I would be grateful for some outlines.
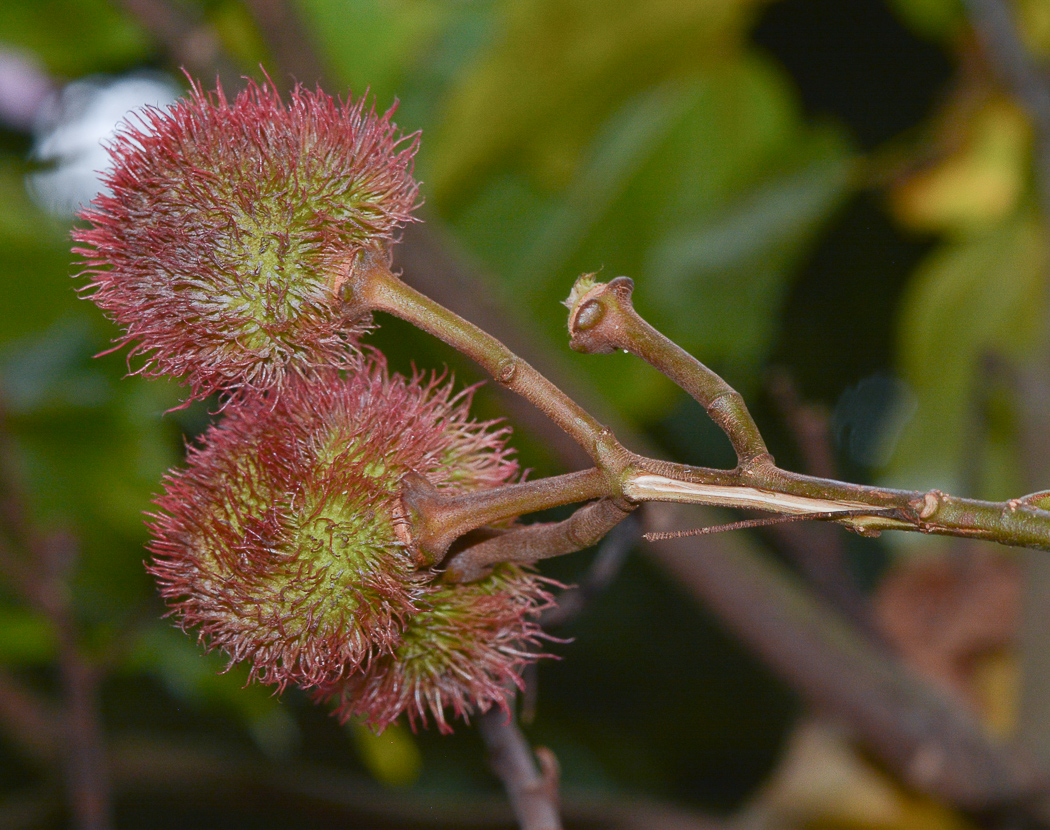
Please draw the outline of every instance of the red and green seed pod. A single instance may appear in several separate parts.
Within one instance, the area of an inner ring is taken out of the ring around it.
[[[211,94],[194,84],[188,97],[165,110],[149,109],[134,124],[126,123],[109,148],[114,165],[106,178],[107,189],[79,214],[89,225],[73,232],[89,283],[85,292],[125,331],[120,341],[144,359],[143,374],[177,376],[190,387],[191,396],[280,388],[290,376],[310,376],[321,367],[347,367],[368,321],[348,319],[337,294],[347,266],[363,247],[381,247],[394,239],[416,204],[418,187],[411,174],[417,136],[402,137],[391,120],[392,110],[379,116],[362,101],[346,102],[296,87],[286,104],[268,82],[250,85],[230,103],[221,89]]]
[[[441,732],[450,732],[447,713],[462,719],[496,705],[505,708],[508,688],[521,685],[521,668],[542,656],[534,648],[544,636],[534,618],[553,601],[542,578],[513,565],[503,564],[483,580],[465,585],[432,583],[417,601],[418,611],[409,618],[400,643],[359,671],[318,689],[315,696],[335,704],[335,714],[342,719],[356,717],[380,731],[405,713],[413,728],[433,718]]]
[[[421,474],[439,489],[471,490],[508,484],[518,473],[505,442],[509,431],[469,419],[470,392],[455,394],[448,382],[390,375],[380,356],[368,356],[344,378],[333,372],[310,381],[290,381],[281,395],[244,398],[228,406],[223,421],[208,430],[199,446],[190,449],[185,467],[169,474],[150,521],[152,561],[149,568],[183,628],[195,628],[207,646],[224,650],[233,662],[250,661],[254,678],[282,687],[290,682],[307,688],[332,683],[355,673],[400,646],[414,616],[427,608],[433,572],[419,572],[399,533],[401,479],[409,472]]]

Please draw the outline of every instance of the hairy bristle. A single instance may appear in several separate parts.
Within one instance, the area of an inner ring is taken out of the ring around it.
[[[439,488],[478,489],[510,482],[518,469],[505,445],[508,431],[469,418],[470,394],[454,394],[450,383],[390,375],[381,356],[364,356],[345,379],[333,372],[319,378],[290,382],[280,396],[259,396],[232,403],[222,423],[209,429],[200,445],[189,449],[186,467],[168,475],[151,522],[153,560],[149,568],[183,627],[196,627],[204,643],[227,652],[232,661],[250,660],[255,678],[281,686],[291,682],[307,687],[334,682],[400,645],[408,620],[419,612],[430,576],[420,573],[394,532],[401,480],[409,471],[421,474]]]
[[[451,732],[448,716],[465,719],[494,705],[505,707],[508,688],[521,685],[521,668],[543,656],[534,649],[544,636],[534,618],[553,601],[540,577],[511,565],[501,565],[485,580],[467,585],[431,584],[418,601],[420,610],[410,618],[401,642],[393,651],[374,660],[361,671],[320,687],[314,696],[335,704],[335,715],[344,720],[354,716],[380,731],[404,714],[412,726],[426,726],[431,716],[441,732]]]
[[[353,359],[355,344],[370,322],[347,319],[338,295],[339,272],[364,246],[380,247],[394,240],[400,226],[411,220],[419,189],[411,174],[418,136],[402,137],[391,119],[394,110],[379,115],[361,99],[354,103],[296,87],[285,104],[270,83],[250,84],[230,103],[221,89],[209,94],[194,83],[189,96],[166,110],[148,109],[132,124],[126,122],[109,148],[115,166],[105,179],[108,189],[80,213],[90,226],[73,232],[88,283],[84,290],[125,332],[120,342],[143,359],[143,374],[175,376],[189,385],[191,396],[280,388],[290,376],[310,376],[321,367],[346,367]]]

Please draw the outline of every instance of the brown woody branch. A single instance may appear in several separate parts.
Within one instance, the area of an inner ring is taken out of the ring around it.
[[[575,552],[595,545],[614,527],[630,514],[635,507],[604,498],[577,509],[570,518],[560,522],[532,524],[516,528],[470,547],[451,558],[444,576],[450,582],[471,582],[485,577],[497,563],[506,562],[529,565],[544,559]]]
[[[723,380],[657,332],[636,313],[631,300],[633,281],[621,276],[606,284],[594,282],[592,274],[579,279],[570,297],[569,329],[574,349],[601,354],[619,348],[640,356],[677,382],[712,411],[737,450],[739,463],[733,471],[716,471],[657,461],[631,454],[628,460],[610,450],[603,457],[617,460],[621,495],[632,501],[671,501],[768,510],[779,513],[820,516],[830,512],[842,512],[839,523],[863,535],[876,535],[885,528],[990,540],[1013,546],[1050,549],[1050,511],[1039,508],[1036,495],[997,503],[955,497],[936,491],[921,493],[863,486],[797,474],[776,467],[742,401]]]
[[[228,816],[242,804],[255,816],[259,804],[271,805],[287,815],[321,817],[326,826],[403,828],[407,830],[453,827],[474,830],[505,830],[514,823],[503,796],[472,795],[469,799],[432,791],[392,791],[362,777],[319,765],[266,764],[234,747],[210,741],[205,744],[153,738],[116,741],[113,748],[114,782],[120,796],[140,803],[159,793],[163,804],[168,804],[173,793],[197,805],[202,813]],[[715,830],[726,825],[699,813],[656,801],[612,795],[566,792],[560,801],[565,822],[570,826],[601,828],[608,830]]]
[[[1024,754],[994,742],[962,707],[924,685],[905,668],[857,634],[848,623],[812,599],[804,590],[748,550],[741,538],[721,537],[650,545],[647,552],[707,604],[808,701],[837,716],[858,740],[912,784],[963,808],[988,809],[998,805],[1021,805],[1023,811],[1045,820],[1044,801],[1048,775]],[[471,272],[430,238],[419,246],[427,255],[405,261],[415,282],[427,281],[428,287],[469,284]],[[568,464],[580,457],[553,421],[531,417],[529,426],[551,446],[561,446]],[[679,506],[653,505],[645,508],[649,528],[658,530],[689,525]],[[432,278],[427,274],[429,255],[437,249],[443,272]],[[492,326],[506,316],[490,313]],[[528,339],[519,333],[519,345],[528,348]],[[484,291],[459,292],[476,298]],[[642,439],[635,437],[631,441],[642,448]]]
[[[627,277],[618,277],[606,285],[593,280],[594,275],[585,275],[579,279],[569,300],[570,312],[569,327],[572,349],[587,353],[611,353],[622,349],[636,354],[670,378],[694,398],[728,437],[737,454],[739,469],[773,462],[758,428],[739,393],[717,375],[633,312],[629,299],[634,285]],[[615,295],[618,302],[602,301],[608,295]]]
[[[883,638],[874,625],[870,604],[858,586],[849,569],[841,530],[826,522],[814,522],[804,524],[788,523],[771,526],[766,532],[777,548],[788,555],[818,592],[876,642],[883,643]],[[827,413],[821,408],[803,403],[793,382],[785,372],[775,372],[768,385],[770,394],[800,452],[804,471],[817,477],[834,478],[837,472]]]
[[[558,766],[554,754],[544,748],[533,751],[517,724],[513,715],[496,707],[492,707],[478,719],[478,729],[487,747],[491,765],[503,784],[521,830],[563,830],[560,815],[558,785]],[[515,695],[511,691],[508,702],[513,712]]]

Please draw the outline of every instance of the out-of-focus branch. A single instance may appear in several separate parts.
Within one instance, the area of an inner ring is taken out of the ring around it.
[[[637,510],[617,524],[602,540],[588,568],[576,586],[567,588],[557,595],[555,603],[540,615],[540,624],[545,630],[554,629],[569,624],[581,616],[589,604],[609,587],[619,574],[628,555],[641,539],[641,525]],[[521,695],[520,720],[526,724],[531,723],[535,716],[538,694],[538,663],[530,663],[523,670],[524,686]]]
[[[80,635],[68,591],[69,576],[79,554],[76,538],[61,531],[45,532],[34,525],[15,459],[15,453],[4,410],[0,407],[0,567],[27,604],[47,616],[58,638],[58,661],[63,693],[63,708],[58,718],[61,740],[57,742],[64,765],[67,789],[76,827],[80,830],[106,830],[110,825],[109,785],[106,770],[102,731],[97,708],[98,678],[80,643]],[[13,696],[17,687],[8,682],[9,705],[26,704],[30,698]],[[39,721],[42,715],[38,705],[35,712],[27,710],[26,714]],[[52,733],[52,728],[41,728],[40,741]]]
[[[64,728],[63,740],[67,785],[79,830],[106,830],[110,825],[110,793],[103,730],[98,709],[99,676],[95,666],[86,656],[79,641],[80,634],[68,602],[62,602],[53,610],[52,619],[57,630],[59,645],[59,665],[64,696],[63,724]],[[75,545],[75,540],[61,536],[51,540],[51,544]],[[62,579],[62,588],[68,583]]]
[[[858,634],[844,620],[806,594],[788,574],[729,537],[721,537],[714,547],[709,539],[668,541],[651,547],[651,554],[663,563],[739,637],[810,704],[841,722],[857,740],[912,787],[964,809],[982,811],[1019,810],[1042,822],[1050,821],[1050,776],[1022,751],[995,743],[963,707],[929,686]],[[686,523],[679,507],[654,504],[645,515],[654,531]]]
[[[870,605],[849,571],[841,529],[821,521],[805,524],[785,523],[769,527],[766,534],[792,558],[805,576],[822,595],[875,641],[882,642],[873,621]],[[834,457],[829,420],[824,410],[803,403],[793,382],[785,371],[774,373],[768,385],[769,391],[800,452],[805,473],[819,477],[836,478],[838,473]]]
[[[292,5],[282,0],[243,0],[271,51],[273,58],[283,73],[287,73],[299,83],[311,87],[324,81],[326,73],[322,62],[310,36]]]
[[[107,830],[110,826],[110,793],[103,733],[98,710],[99,677],[91,660],[85,655],[80,640],[80,633],[68,597],[68,574],[77,557],[76,540],[63,532],[45,535],[35,534],[32,547],[37,556],[36,570],[39,575],[34,591],[26,600],[49,617],[58,639],[58,663],[64,703],[55,727],[42,731],[41,738],[57,730],[61,739],[57,742],[63,762],[67,791],[77,830]]]
[[[515,704],[515,696],[512,690],[507,696],[511,714],[493,706],[478,719],[478,729],[487,747],[491,765],[503,784],[521,830],[562,830],[559,806],[558,779],[558,764],[552,752],[542,748],[533,751],[512,714]]]
[[[577,586],[566,590],[559,594],[555,605],[545,611],[540,618],[540,625],[545,628],[552,628],[568,624],[577,618],[594,598],[606,590],[619,573],[628,554],[641,538],[641,526],[636,513],[627,517],[608,533],[602,541],[591,564]]]
[[[60,737],[57,714],[37,695],[17,678],[4,669],[0,669],[0,727],[8,737],[12,738],[21,750],[38,763],[45,764],[53,762],[59,753]]]
[[[59,813],[56,794],[51,787],[45,785],[28,790],[6,795],[0,799],[0,826],[8,830],[33,830],[46,826],[54,826]]]
[[[826,478],[837,478],[838,471],[834,456],[829,421],[826,413],[821,408],[803,403],[793,380],[786,370],[781,369],[773,372],[767,384],[767,388],[801,455],[803,469],[810,475]]]
[[[232,87],[237,84],[241,73],[223,46],[216,32],[199,16],[188,11],[186,5],[164,0],[112,0],[150,33],[173,63],[184,68],[197,77],[218,76],[225,86]],[[289,87],[293,80],[310,87],[326,80],[323,63],[295,9],[283,0],[243,0],[269,50],[278,70],[271,79],[282,90]]]
[[[214,30],[204,22],[191,15],[180,5],[164,0],[114,0],[115,4],[137,21],[154,39],[175,65],[183,67],[195,76],[202,77],[218,75],[224,85],[236,85],[240,73],[226,55]]]
[[[1035,127],[1034,167],[1044,226],[1050,236],[1050,87],[1045,74],[1026,50],[1010,7],[1002,0],[964,0],[968,15],[995,72],[1027,110]],[[1045,763],[1050,763],[1050,646],[1047,642],[1045,621],[1050,608],[1050,558],[1027,551],[1022,554],[1025,568],[1020,645],[1022,683],[1017,734]],[[1050,448],[1047,437],[1050,433],[1050,386],[1046,377],[1050,367],[1050,334],[1045,321],[1036,358],[1018,384],[1022,407],[1022,438],[1025,448],[1021,461],[1038,487],[1045,486],[1045,472],[1050,461]]]
[[[206,745],[155,739],[116,741],[113,748],[114,783],[119,794],[141,802],[157,792],[169,800],[172,794],[186,798],[206,811],[213,805],[226,809],[232,804],[258,804],[260,800],[292,816],[323,816],[325,826],[404,828],[408,830],[455,827],[464,830],[505,830],[513,826],[513,818],[502,796],[471,795],[467,798],[435,792],[392,791],[362,777],[323,767],[286,764],[277,769],[235,749],[211,742]],[[715,830],[726,825],[699,813],[659,802],[605,794],[576,794],[567,792],[561,801],[564,818],[567,825],[610,830]]]

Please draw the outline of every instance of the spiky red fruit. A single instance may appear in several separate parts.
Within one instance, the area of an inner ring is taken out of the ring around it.
[[[421,609],[409,619],[401,641],[392,652],[381,656],[360,671],[317,689],[316,697],[336,703],[336,714],[343,720],[356,716],[380,731],[406,712],[413,729],[419,721],[426,726],[430,714],[442,732],[451,731],[445,714],[449,708],[455,717],[466,717],[495,705],[504,706],[507,687],[511,684],[521,685],[520,668],[542,656],[529,649],[544,635],[533,618],[552,601],[540,578],[513,565],[501,565],[484,580],[466,585],[431,584],[417,602]]]
[[[144,374],[181,377],[197,398],[216,392],[280,387],[288,375],[310,375],[318,366],[346,366],[366,322],[346,319],[337,292],[347,264],[362,247],[389,242],[411,215],[418,193],[411,169],[417,138],[401,138],[389,112],[379,116],[363,104],[337,101],[322,92],[295,88],[286,106],[270,83],[251,84],[229,104],[221,88],[210,95],[194,84],[188,97],[166,110],[150,109],[139,117],[140,125],[125,124],[109,149],[115,166],[105,179],[110,192],[101,194],[80,214],[91,226],[74,232],[92,299],[126,330],[122,341],[145,358]]]
[[[200,637],[210,647],[223,649],[233,661],[251,660],[253,677],[282,687],[290,682],[306,687],[333,683],[400,646],[407,622],[429,603],[431,574],[419,573],[396,533],[401,479],[412,470],[438,486],[471,489],[497,486],[511,480],[518,470],[505,445],[507,430],[469,420],[470,393],[453,394],[451,384],[389,375],[381,356],[372,356],[361,361],[345,380],[332,373],[311,382],[292,381],[279,397],[256,397],[234,403],[221,423],[209,429],[199,447],[190,448],[186,468],[170,473],[151,520],[151,571],[184,628],[198,627]]]

